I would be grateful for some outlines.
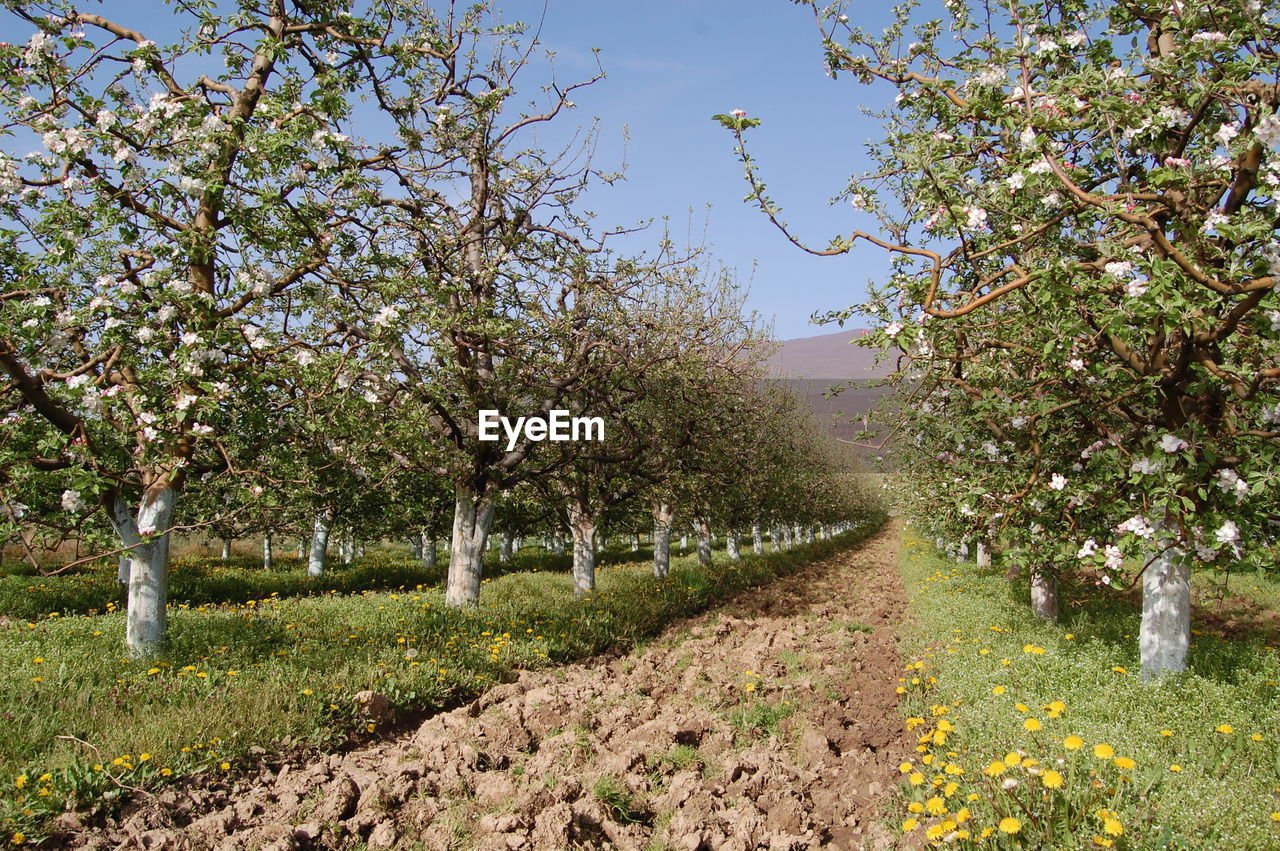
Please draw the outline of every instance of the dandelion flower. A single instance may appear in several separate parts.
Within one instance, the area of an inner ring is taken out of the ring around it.
[[[1041,730],[1043,725],[1038,719],[1032,718],[1028,718],[1024,720],[1023,725],[1024,730],[1031,732],[1035,732]]]
[[[921,802],[914,801],[909,803],[907,808],[909,813],[916,814],[923,812],[924,806]]]
[[[1136,766],[1136,761],[1127,757],[1119,757],[1114,760],[1114,764],[1122,770],[1133,770]]]
[[[1168,770],[1172,772],[1178,773],[1182,771],[1182,766],[1175,764],[1170,765]]]
[[[1124,827],[1120,821],[1112,815],[1110,815],[1104,819],[1104,824],[1103,828],[1106,833],[1112,836],[1121,836],[1124,832]]]
[[[1021,830],[1022,822],[1016,818],[1010,817],[1006,817],[1000,820],[998,827],[1000,831],[1006,834],[1011,835],[1017,834]]]
[[[994,695],[1003,695],[1006,691],[1006,687],[1002,685],[996,685],[992,690]]]
[[[1166,729],[1160,730],[1160,735],[1164,737],[1173,737],[1173,731]]]
[[[1046,771],[1042,777],[1042,782],[1045,787],[1049,789],[1057,789],[1062,787],[1064,782],[1063,776],[1057,771],[1051,769]]]
[[[918,820],[915,818],[908,818],[902,822],[901,828],[903,833],[909,833],[915,830],[918,826]]]
[[[1109,760],[1113,758],[1114,754],[1113,748],[1109,745],[1101,743],[1094,747],[1093,752],[1096,758]]]
[[[1228,735],[1234,732],[1232,725],[1224,723],[1219,725],[1215,729],[1215,731],[1220,734]]]
[[[927,800],[924,805],[925,811],[931,815],[942,815],[947,812],[947,808],[945,802],[942,798],[934,796]]]
[[[914,772],[908,777],[908,781],[912,786],[917,786],[922,784],[924,780],[924,776],[919,772]]]

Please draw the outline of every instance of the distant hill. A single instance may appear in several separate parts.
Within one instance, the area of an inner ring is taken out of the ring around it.
[[[866,332],[856,328],[833,333],[782,341],[780,349],[767,361],[768,377],[782,379],[844,379],[867,380],[885,377],[891,369],[888,362],[875,364],[875,351],[851,344]]]
[[[833,333],[785,341],[767,363],[769,382],[783,385],[808,403],[819,423],[841,439],[853,440],[857,431],[868,426],[876,429],[877,423],[867,421],[867,412],[879,401],[891,392],[887,387],[869,386],[890,373],[890,362],[875,364],[875,351],[850,344],[865,332],[851,329]],[[863,448],[871,454],[879,454],[869,447]],[[838,395],[830,396],[838,388]]]

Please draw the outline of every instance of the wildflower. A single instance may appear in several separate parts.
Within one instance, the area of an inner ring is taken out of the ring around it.
[[[992,690],[994,695],[1003,695],[1006,691],[1006,687],[1002,685],[996,685]]]
[[[1024,730],[1031,732],[1035,732],[1041,730],[1043,725],[1038,719],[1032,718],[1028,718],[1024,720],[1023,725]]]
[[[28,781],[28,776],[24,773],[17,777],[14,784],[16,788],[21,789],[25,787]]]
[[[1177,773],[1181,772],[1183,769],[1180,765],[1174,764],[1169,766],[1168,770],[1172,772]]]
[[[914,786],[918,786],[922,784],[924,780],[924,776],[919,772],[913,772],[908,778],[909,783]]]
[[[1113,815],[1108,815],[1104,820],[1104,831],[1111,836],[1120,836],[1125,832],[1122,823]]]
[[[1046,788],[1051,789],[1057,789],[1062,787],[1064,782],[1063,776],[1055,770],[1049,769],[1043,775],[1041,781]]]
[[[921,802],[913,801],[909,803],[907,808],[909,813],[918,814],[923,812],[924,806]]]
[[[1010,817],[1006,817],[1000,820],[998,827],[1000,831],[1006,834],[1011,835],[1017,834],[1021,830],[1022,822],[1016,818]]]
[[[1066,706],[1064,702],[1059,700],[1055,700],[1044,706],[1043,709],[1048,712],[1050,718],[1058,718],[1065,710]]]
[[[1084,743],[1083,739],[1076,735],[1069,735],[1064,739],[1063,744],[1066,749],[1072,751],[1081,749],[1083,747]]]
[[[1113,758],[1114,754],[1113,748],[1111,746],[1104,743],[1100,743],[1094,747],[1093,752],[1096,758],[1101,759],[1109,760]]]
[[[915,830],[918,825],[918,819],[914,818],[908,818],[902,822],[901,828],[903,833],[909,833]]]
[[[1136,766],[1136,762],[1132,758],[1124,757],[1119,757],[1114,760],[1114,764],[1122,770],[1133,770]]]
[[[1173,731],[1166,729],[1162,729],[1159,734],[1164,737],[1169,737],[1173,736]]]
[[[925,811],[931,815],[942,815],[947,812],[947,808],[943,799],[935,796],[930,798],[925,802],[924,807]]]
[[[731,116],[735,118],[742,118],[746,117],[747,113],[745,110],[739,109],[733,109],[730,113]]]
[[[230,770],[231,766],[228,762],[222,762],[219,766],[221,770],[226,771]]]
[[[984,771],[985,775],[993,777],[998,776],[1004,773],[1007,769],[1006,763],[998,759],[991,762]]]
[[[1226,735],[1232,734],[1235,731],[1232,725],[1224,723],[1219,725],[1215,728],[1215,732]]]

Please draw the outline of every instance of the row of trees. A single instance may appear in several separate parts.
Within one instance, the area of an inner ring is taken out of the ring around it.
[[[322,572],[329,535],[346,517],[386,535],[440,534],[451,517],[447,602],[460,607],[478,600],[486,539],[497,510],[515,527],[525,514],[554,510],[573,533],[577,590],[592,588],[595,530],[638,504],[651,507],[661,536],[674,510],[730,528],[836,519],[849,499],[800,478],[830,457],[789,433],[798,420],[788,400],[756,388],[764,337],[729,275],[661,235],[646,255],[620,255],[578,201],[588,186],[617,178],[594,167],[588,140],[551,151],[538,145],[573,107],[572,94],[600,77],[567,84],[529,62],[538,43],[485,3],[435,10],[422,0],[385,4],[248,0],[216,5],[178,0],[170,6],[187,27],[173,44],[69,3],[7,3],[9,20],[33,31],[26,44],[0,44],[0,298],[0,534],[35,550],[71,538],[86,549],[122,552],[121,576],[128,584],[127,648],[136,655],[152,654],[165,640],[169,530],[201,527],[221,537],[309,528],[311,572]],[[478,411],[495,410],[514,420],[562,410],[604,418],[607,438],[599,444],[480,440]],[[110,546],[94,530],[106,522],[116,538]]]
[[[1190,638],[1190,578],[1193,567],[1274,568],[1280,485],[1280,308],[1274,292],[1279,279],[1280,91],[1275,79],[1280,33],[1275,8],[1262,3],[1149,4],[1064,0],[1038,5],[950,0],[927,23],[914,5],[903,6],[885,33],[866,33],[840,10],[811,3],[830,73],[889,90],[895,105],[882,114],[887,135],[869,149],[879,169],[854,179],[841,197],[878,226],[837,237],[814,253],[841,254],[866,241],[894,256],[892,277],[873,286],[868,302],[831,318],[870,315],[879,323],[868,339],[896,356],[901,426],[895,449],[906,510],[955,548],[999,542],[1013,562],[1030,567],[1037,612],[1057,616],[1056,575],[1065,570],[1096,571],[1100,587],[1142,585],[1141,659],[1148,676],[1184,669]],[[718,116],[735,134],[756,201],[785,230],[742,137],[758,121],[739,114]]]

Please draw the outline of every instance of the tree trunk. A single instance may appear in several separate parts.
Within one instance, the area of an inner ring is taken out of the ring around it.
[[[499,560],[500,564],[509,564],[512,560],[514,541],[514,535],[509,531],[504,531],[500,537]]]
[[[135,521],[128,508],[117,496],[111,519],[124,546],[129,547],[126,647],[131,658],[151,657],[162,648],[167,638],[167,593],[169,533],[155,534],[157,530],[167,530],[178,495],[172,488],[154,486],[144,492]]]
[[[263,534],[263,547],[262,551],[263,561],[263,569],[270,570],[273,565],[273,545],[271,532],[268,532]]]
[[[682,535],[680,541],[680,548],[682,552],[687,551],[688,547],[688,537],[687,533]]]
[[[333,510],[326,507],[315,516],[312,539],[309,549],[309,553],[307,573],[309,577],[319,577],[323,575],[327,565],[328,545],[333,519]]]
[[[760,525],[757,523],[752,525],[752,533],[753,553],[758,556],[764,554],[764,546],[762,533]]]
[[[727,557],[731,560],[735,561],[740,560],[739,540],[736,531],[731,530],[726,535],[726,547]]]
[[[800,546],[804,541],[802,528],[798,525],[794,525],[792,529],[792,535],[791,540],[793,546]]]
[[[991,559],[990,552],[987,547],[985,540],[979,540],[977,544],[977,550],[976,559],[978,568],[984,569],[991,567]]]
[[[782,535],[780,530],[776,526],[770,533],[772,548],[773,552],[780,552],[782,548]]]
[[[452,608],[477,605],[483,569],[483,559],[494,510],[494,503],[491,497],[478,495],[469,485],[459,484],[455,486],[455,507],[449,567],[446,590],[446,605]]]
[[[697,554],[698,562],[705,567],[712,564],[712,548],[709,522],[703,517],[697,517],[695,521],[697,532]]]
[[[1037,617],[1049,621],[1056,621],[1059,615],[1059,603],[1058,586],[1056,578],[1051,572],[1044,570],[1036,570],[1032,572],[1031,583],[1031,604],[1033,612]]]
[[[1190,617],[1191,607],[1190,564],[1179,551],[1171,549],[1164,552],[1145,570],[1143,577],[1143,611],[1140,632],[1140,654],[1144,677],[1151,678],[1184,671],[1190,642]]]
[[[427,570],[434,569],[437,559],[437,544],[434,538],[428,537],[427,533],[423,532],[420,538],[420,562],[423,568]]]
[[[654,529],[653,564],[655,578],[660,579],[664,578],[669,574],[671,528],[673,516],[673,508],[666,502],[655,502],[653,506]]]
[[[815,539],[813,527],[805,526],[805,544],[813,544]]]
[[[129,507],[121,497],[117,496],[112,507],[111,522],[124,547],[135,547],[139,542],[135,522]],[[119,584],[127,588],[130,583],[130,567],[134,554],[130,549],[119,554],[117,579]]]
[[[409,542],[413,559],[421,563],[423,558],[423,542],[426,535],[420,534],[411,538]]]
[[[562,535],[558,534],[553,537],[552,541],[553,547],[553,553],[557,555],[562,555],[565,551],[564,539]]]
[[[634,532],[631,536],[631,551],[634,552],[638,551],[640,548],[640,535]]]
[[[568,508],[569,525],[573,540],[573,566],[574,598],[581,599],[595,591],[595,561],[596,527],[595,519],[590,513],[579,506],[571,504]]]
[[[298,558],[301,560],[308,558],[308,542],[306,537],[299,537],[297,552]]]

